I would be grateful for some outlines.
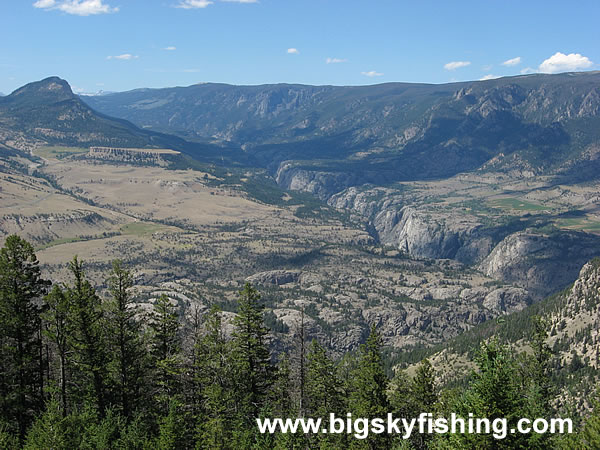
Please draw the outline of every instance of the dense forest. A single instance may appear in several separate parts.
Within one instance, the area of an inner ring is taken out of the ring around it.
[[[208,448],[212,449],[397,448],[432,449],[545,448],[600,449],[600,406],[588,418],[556,408],[557,386],[552,383],[552,351],[545,342],[548,330],[542,317],[531,319],[530,352],[518,353],[498,336],[491,336],[474,353],[475,370],[460,387],[438,386],[435,369],[426,358],[411,372],[397,369],[392,379],[386,375],[383,347],[377,329],[373,326],[365,345],[335,361],[317,340],[308,341],[302,320],[295,331],[293,349],[286,354],[273,354],[269,345],[270,336],[259,292],[248,283],[239,294],[237,314],[229,325],[216,305],[184,322],[181,312],[164,294],[146,310],[134,298],[132,272],[117,260],[106,275],[107,295],[101,295],[86,277],[84,262],[75,256],[70,264],[71,281],[63,284],[44,280],[32,245],[15,235],[9,236],[0,252],[0,448],[72,448],[163,449]],[[412,434],[409,440],[393,434],[372,434],[361,440],[350,434],[259,433],[256,418],[321,417],[325,425],[331,412],[342,418],[351,413],[354,418],[417,417],[425,411],[436,417],[449,417],[453,412],[462,417],[506,418],[511,426],[520,418],[572,417],[575,425],[575,434],[509,434],[502,440],[487,434]]]

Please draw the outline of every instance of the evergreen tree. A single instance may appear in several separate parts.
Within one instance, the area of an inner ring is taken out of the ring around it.
[[[295,348],[291,360],[293,367],[292,373],[296,388],[288,393],[297,399],[298,416],[304,416],[306,408],[306,395],[305,391],[306,383],[306,330],[304,308],[302,308],[300,320],[297,324],[294,333],[294,340]]]
[[[244,288],[240,293],[238,314],[234,320],[235,329],[233,335],[233,363],[235,374],[236,407],[237,418],[240,424],[240,438],[243,442],[246,438],[243,429],[254,432],[256,428],[256,420],[264,407],[268,392],[273,382],[274,369],[270,361],[270,354],[266,340],[268,331],[264,324],[263,315],[263,308],[260,302],[260,295],[250,284],[246,284]]]
[[[159,450],[178,450],[186,447],[184,440],[184,421],[183,414],[181,410],[182,406],[176,397],[168,400],[167,403],[168,406],[166,415],[160,419],[158,435],[151,448]]]
[[[74,442],[72,425],[69,421],[67,417],[63,415],[64,410],[58,402],[54,399],[47,403],[46,411],[34,422],[27,435],[24,447],[26,449],[36,450],[41,448],[58,449],[77,448],[80,443]]]
[[[531,373],[526,377],[533,384],[532,389],[538,394],[532,399],[533,404],[537,405],[537,413],[547,417],[551,409],[550,404],[552,397],[552,385],[550,379],[550,370],[553,353],[546,341],[548,337],[548,325],[540,316],[534,316],[531,320],[532,328],[533,332],[530,344],[533,350],[533,364],[531,364]]]
[[[473,378],[468,389],[457,401],[453,409],[458,415],[466,419],[470,414],[477,418],[487,418],[491,421],[498,418],[506,418],[509,428],[516,428],[516,423],[523,413],[523,400],[518,373],[515,365],[515,361],[509,348],[494,339],[489,342],[482,344],[481,349],[476,358],[478,371],[473,373]],[[526,445],[527,435],[509,434],[503,439],[495,439],[492,434],[481,434],[458,433],[445,436],[435,436],[441,440],[447,440],[451,447],[458,448],[530,448]]]
[[[294,390],[292,377],[292,373],[288,357],[284,354],[278,363],[273,385],[269,397],[269,401],[270,411],[273,417],[291,417],[297,415],[298,410],[291,394]]]
[[[407,373],[403,370],[398,370],[391,381],[390,386],[390,392],[389,397],[390,405],[396,417],[415,417],[417,410],[413,396],[413,381]]]
[[[307,375],[306,392],[308,416],[322,419],[323,427],[329,428],[330,413],[334,413],[338,417],[343,417],[344,411],[344,400],[342,396],[342,383],[337,374],[336,368],[332,360],[328,357],[325,349],[317,341],[313,339],[307,357]],[[311,443],[315,442],[320,448],[345,448],[345,435],[325,434],[319,434],[315,436],[309,436]]]
[[[591,415],[587,419],[583,428],[579,441],[580,449],[591,450],[600,448],[600,391],[594,403],[594,409]]]
[[[45,323],[45,334],[47,338],[53,346],[55,352],[58,357],[58,383],[60,403],[60,408],[64,418],[68,413],[69,408],[67,382],[68,384],[69,360],[69,344],[68,339],[71,332],[69,319],[70,309],[70,303],[68,298],[62,288],[58,285],[54,285],[51,291],[45,298],[45,310],[42,317]]]
[[[215,449],[227,448],[227,443],[231,435],[231,420],[234,413],[231,356],[231,346],[226,340],[223,334],[221,319],[221,310],[216,306],[212,306],[206,317],[206,334],[198,339],[195,348],[196,355],[195,359],[194,376],[195,389],[199,391],[199,412],[196,417],[197,425],[197,435],[199,442],[199,447]]]
[[[435,414],[436,410],[436,406],[438,399],[435,384],[435,375],[434,370],[429,360],[425,359],[419,364],[416,374],[410,384],[410,388],[409,397],[411,404],[412,415],[409,417],[417,417],[422,413],[430,413]],[[433,436],[427,434],[413,433],[411,440],[415,448],[422,449],[427,448],[427,443]]]
[[[181,372],[181,350],[180,327],[176,307],[172,305],[170,299],[163,293],[154,305],[154,309],[150,316],[151,344],[151,358],[156,372],[155,379],[155,397],[160,407],[163,411],[167,409],[171,398],[178,393],[179,379]]]
[[[5,240],[5,245],[0,251],[0,414],[5,423],[15,425],[20,439],[24,439],[28,427],[35,413],[43,408],[43,364],[41,340],[40,298],[46,293],[49,283],[41,278],[39,264],[32,245],[14,234]]]
[[[388,380],[384,370],[381,352],[381,338],[375,327],[372,326],[367,342],[360,347],[358,359],[358,367],[354,370],[351,385],[348,407],[354,418],[386,418],[390,409],[387,396]],[[362,440],[354,439],[350,442],[352,448],[388,448],[391,438],[387,433],[377,434],[371,433],[367,438]]]
[[[422,412],[434,412],[437,401],[437,395],[435,385],[435,375],[433,367],[428,359],[424,359],[419,365],[415,376],[411,384],[411,395],[416,405],[416,409]]]
[[[129,420],[140,403],[143,396],[144,371],[146,360],[146,354],[141,332],[140,311],[133,301],[130,293],[133,283],[131,273],[123,268],[121,261],[115,260],[112,265],[112,271],[108,281],[109,289],[112,298],[108,305],[109,343],[112,350],[112,358],[110,366],[113,383],[116,389],[117,404],[125,417]]]
[[[73,352],[74,364],[77,368],[75,384],[79,386],[77,394],[81,401],[85,402],[90,399],[101,417],[104,417],[107,405],[107,386],[108,352],[106,340],[107,326],[103,312],[101,301],[95,290],[85,277],[82,262],[76,256],[69,265],[74,279],[73,285],[68,287],[65,292],[70,306],[69,319],[70,324],[69,345]]]

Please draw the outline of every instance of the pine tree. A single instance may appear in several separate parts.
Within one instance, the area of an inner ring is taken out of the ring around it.
[[[69,319],[70,305],[69,300],[62,288],[58,285],[54,285],[51,291],[45,298],[45,310],[42,316],[45,323],[45,334],[47,338],[53,346],[58,358],[58,382],[60,403],[59,403],[63,418],[67,415],[69,410],[68,393],[67,387],[69,367],[69,344],[68,340],[71,330]]]
[[[41,340],[40,298],[47,292],[49,283],[41,278],[39,264],[32,245],[14,234],[5,240],[5,245],[0,251],[0,414],[5,422],[16,425],[19,436],[22,441],[34,414],[43,408],[43,366]]]
[[[579,449],[591,450],[600,448],[600,390],[594,405],[594,409],[591,415],[587,419],[583,428],[579,441],[580,445]]]
[[[306,329],[304,309],[302,307],[300,320],[297,324],[294,334],[294,338],[295,350],[290,362],[293,364],[292,373],[296,387],[295,392],[288,393],[297,399],[298,408],[298,415],[302,417],[304,416],[306,408],[306,395],[305,391],[306,385]]]
[[[394,376],[390,383],[390,392],[389,399],[391,407],[396,417],[414,417],[416,409],[412,395],[412,378],[403,370],[398,370]]]
[[[551,368],[553,352],[546,343],[548,335],[548,325],[540,316],[532,316],[531,325],[532,334],[530,342],[534,355],[522,355],[516,360],[520,370],[519,377],[521,382],[523,408],[521,413],[524,417],[549,419],[552,415],[553,386],[551,380]],[[532,433],[528,438],[528,445],[534,448],[547,448],[550,444],[552,436],[548,434],[542,434]]]
[[[534,386],[534,390],[539,392],[534,401],[538,408],[537,413],[546,416],[550,414],[550,404],[552,397],[552,386],[550,380],[550,370],[553,353],[546,341],[548,337],[548,325],[540,316],[534,316],[531,320],[533,333],[530,341],[533,351],[533,361],[531,373],[531,381]]]
[[[387,396],[388,380],[384,370],[381,352],[381,338],[375,327],[372,326],[367,342],[360,347],[358,359],[358,367],[354,370],[351,385],[348,407],[354,418],[386,418],[390,409]],[[354,439],[350,442],[351,448],[386,448],[389,444],[391,436],[386,433],[378,434],[370,434],[367,439],[361,440]]]
[[[509,348],[494,339],[489,342],[482,344],[480,351],[476,358],[478,371],[473,373],[473,380],[470,384],[469,388],[458,400],[453,410],[460,416],[466,418],[471,414],[477,418],[487,418],[491,421],[498,418],[506,418],[509,427],[516,428],[516,423],[523,413],[523,400],[519,378],[515,365],[515,361]],[[457,433],[442,437],[436,436],[440,440],[447,440],[452,447],[461,448],[530,448],[524,445],[528,435],[509,434],[504,440],[495,439],[491,434],[481,434]]]
[[[70,346],[73,352],[74,364],[77,368],[77,373],[73,376],[77,378],[76,382],[80,387],[76,395],[82,400],[91,399],[100,416],[104,417],[107,405],[107,382],[108,360],[106,337],[107,326],[103,312],[101,300],[92,286],[85,277],[82,263],[76,256],[69,265],[74,279],[73,285],[68,287],[65,292],[70,306],[69,319],[71,331],[68,337]]]
[[[221,319],[221,310],[216,306],[212,306],[206,317],[206,335],[199,337],[195,347],[194,385],[199,392],[199,412],[196,417],[199,446],[203,448],[219,449],[226,448],[231,435],[231,421],[234,410],[233,399],[231,347],[223,335]]]
[[[185,447],[184,438],[184,418],[181,410],[182,406],[176,398],[167,399],[167,414],[160,419],[158,435],[151,448],[159,450],[177,450]]]
[[[434,370],[429,360],[425,359],[419,365],[416,372],[415,377],[410,381],[409,394],[411,414],[410,417],[417,417],[422,413],[430,413],[435,414],[436,406],[438,398],[435,386],[435,375]],[[420,449],[425,449],[432,436],[428,434],[413,433],[411,440],[415,448]]]
[[[121,261],[115,260],[112,265],[112,271],[108,281],[109,289],[112,298],[108,305],[109,343],[112,350],[111,373],[116,390],[117,403],[124,416],[129,420],[140,403],[143,396],[144,371],[146,360],[146,354],[141,332],[140,311],[133,301],[130,293],[133,283],[131,273],[123,268]]]
[[[416,373],[411,385],[411,395],[414,400],[416,405],[416,409],[422,412],[434,412],[437,401],[437,395],[435,385],[435,375],[433,367],[428,359],[424,359],[419,365]]]
[[[306,396],[308,417],[322,418],[324,428],[329,428],[330,413],[334,413],[338,417],[343,417],[344,409],[344,400],[342,396],[342,383],[337,374],[336,368],[332,360],[328,357],[325,349],[316,340],[312,340],[307,358]],[[345,448],[345,435],[319,434],[315,436],[309,436],[310,440],[322,448]]]
[[[156,372],[155,379],[155,397],[160,407],[163,411],[169,406],[169,399],[178,393],[179,383],[179,378],[181,374],[181,349],[180,326],[176,309],[166,295],[162,294],[154,305],[154,309],[150,316],[151,344],[151,358]]]
[[[52,400],[47,403],[46,411],[35,421],[30,429],[29,429],[25,443],[24,448],[33,450],[42,448],[55,449],[59,449],[74,448],[78,447],[78,443],[74,442],[73,435],[74,434],[67,417],[63,415],[64,410],[56,400]]]
[[[264,324],[263,315],[263,308],[260,302],[260,294],[251,286],[247,283],[240,293],[238,314],[234,320],[235,329],[233,335],[233,362],[235,374],[235,385],[237,401],[237,417],[242,428],[248,430],[255,430],[255,420],[263,409],[268,392],[273,380],[274,369],[270,361],[270,353],[266,341],[268,331]]]

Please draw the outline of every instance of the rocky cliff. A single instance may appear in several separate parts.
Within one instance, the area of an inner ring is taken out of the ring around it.
[[[582,265],[587,261],[600,254],[600,237],[588,233],[566,232],[547,234],[535,234],[530,231],[524,231],[510,235],[500,242],[489,255],[483,260],[479,266],[483,273],[497,279],[508,280],[542,296],[548,295],[570,283],[576,278]]]

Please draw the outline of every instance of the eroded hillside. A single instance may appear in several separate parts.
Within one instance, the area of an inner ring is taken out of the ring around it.
[[[261,179],[249,171],[234,178],[233,173],[192,170],[172,170],[158,166],[143,166],[93,159],[84,153],[41,149],[37,153],[45,156],[40,166],[31,163],[28,174],[4,164],[0,183],[3,194],[0,227],[3,237],[16,232],[35,244],[45,272],[53,279],[67,279],[67,263],[75,254],[83,258],[90,276],[102,287],[111,260],[118,258],[134,269],[139,302],[149,303],[163,291],[179,302],[181,313],[190,315],[215,303],[233,312],[238,291],[247,279],[261,288],[279,344],[286,344],[304,309],[309,334],[319,337],[338,353],[351,350],[363,341],[370,324],[379,324],[386,343],[395,347],[439,343],[487,319],[523,308],[532,300],[527,290],[498,282],[453,260],[411,260],[398,251],[381,247],[366,230],[364,220],[346,218],[327,205],[318,203],[309,208],[281,190],[277,201],[258,201],[241,187]]]

